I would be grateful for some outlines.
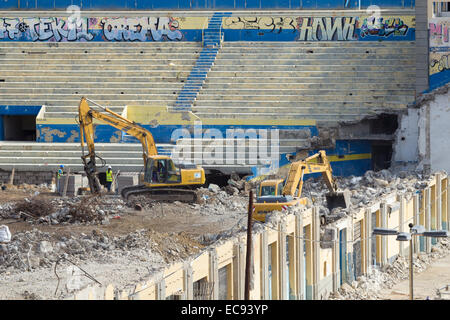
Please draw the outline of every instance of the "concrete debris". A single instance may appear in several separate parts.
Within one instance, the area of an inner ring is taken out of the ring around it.
[[[11,234],[9,229],[8,226],[4,225],[1,225],[0,228],[0,243],[6,243],[10,241],[11,239]]]
[[[382,268],[372,266],[367,274],[359,277],[350,285],[345,283],[334,293],[330,293],[329,300],[377,300],[382,299],[383,290],[389,289],[399,282],[409,278],[409,257],[398,256],[393,263]],[[431,254],[421,253],[414,256],[414,273],[420,273],[425,271],[432,262],[445,256],[450,253],[450,240],[446,239],[441,239],[432,250]]]
[[[154,253],[150,247],[151,232],[144,230],[140,230],[118,237],[113,237],[103,232],[95,230],[89,235],[83,234],[76,236],[62,236],[33,229],[32,231],[19,232],[13,235],[10,243],[2,245],[0,252],[0,273],[5,272],[11,273],[25,271],[29,271],[43,267],[50,267],[63,255],[77,261],[101,261],[106,262],[111,255],[116,256],[129,256],[131,253],[140,259],[155,260],[149,257],[156,254],[159,261],[164,259],[160,256],[163,252]]]
[[[2,218],[21,219],[25,220],[32,224],[43,224],[56,225],[61,224],[65,225],[74,223],[89,224],[98,224],[105,220],[105,216],[116,215],[124,209],[126,204],[118,197],[101,197],[89,196],[87,197],[57,198],[53,199],[25,199],[14,204],[7,203],[0,206],[0,215]]]
[[[363,177],[349,176],[351,177],[336,177],[338,187],[342,190],[346,189],[350,191],[350,199],[352,210],[369,204],[375,202],[384,195],[391,192],[396,191],[400,194],[411,194],[427,187],[428,183],[433,177],[429,176],[424,176],[417,172],[410,172],[402,171],[396,172],[386,169],[377,172],[367,171]],[[303,182],[303,197],[311,198],[313,204],[319,208],[320,214],[326,218],[326,224],[332,223],[348,214],[349,210],[344,208],[340,208],[334,209],[330,212],[326,205],[326,201],[325,194],[329,192],[322,178],[311,178]]]
[[[214,193],[218,193],[220,191],[220,187],[218,185],[214,184],[209,184],[208,189],[210,191]]]

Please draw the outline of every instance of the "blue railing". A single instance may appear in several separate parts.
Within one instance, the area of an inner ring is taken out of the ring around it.
[[[178,110],[187,110],[191,108],[206,79],[207,75],[214,63],[223,38],[222,31],[222,18],[232,15],[231,13],[225,12],[218,12],[213,14],[208,24],[208,28],[203,31],[203,48],[200,54],[183,87],[178,96],[173,109]]]

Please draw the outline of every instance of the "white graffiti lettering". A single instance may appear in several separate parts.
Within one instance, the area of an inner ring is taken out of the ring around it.
[[[300,32],[298,41],[310,41],[349,40],[354,40],[355,38],[354,32],[357,19],[356,17],[339,17],[335,18],[327,17],[323,18],[319,17],[308,18],[298,18],[298,28]]]
[[[110,41],[144,41],[150,36],[155,41],[163,40],[164,35],[169,40],[182,40],[182,35],[178,28],[178,22],[168,17],[147,17],[145,18],[106,18],[102,20],[103,34],[106,39]]]

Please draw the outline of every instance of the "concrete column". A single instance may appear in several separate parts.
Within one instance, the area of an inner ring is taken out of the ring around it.
[[[235,262],[233,265],[234,269],[233,271],[235,279],[234,280],[234,284],[235,292],[234,292],[236,299],[240,300],[244,299],[245,279],[245,268],[246,258],[245,254],[244,245],[241,241],[235,244],[234,249]]]
[[[419,217],[420,211],[420,199],[419,194],[414,194],[413,197],[414,205],[414,209],[413,224],[415,225],[419,225],[420,223]],[[414,253],[418,253],[420,250],[420,240],[418,236],[414,236]]]
[[[441,231],[442,227],[442,201],[443,197],[442,192],[442,187],[441,174],[437,172],[436,177],[436,225],[436,229]]]
[[[372,230],[372,213],[370,208],[366,209],[364,221],[365,221],[364,230],[365,230],[364,235],[364,250],[365,254],[364,258],[365,268],[364,273],[368,274],[369,268],[370,264],[371,266],[372,246],[371,248],[372,240],[371,242]]]
[[[425,191],[426,196],[425,209],[425,229],[427,230],[431,230],[431,189],[429,186]],[[430,253],[432,244],[431,243],[431,237],[425,237],[425,248],[427,253]]]
[[[312,233],[313,245],[313,300],[317,300],[319,298],[319,294],[318,290],[319,286],[320,264],[320,243],[318,242],[320,239],[320,213],[318,208],[314,206],[313,211]]]
[[[295,231],[296,239],[295,237],[296,247],[296,270],[297,296],[298,300],[305,300],[304,283],[304,247],[303,236],[304,238],[303,229],[303,220],[301,214],[296,214],[295,224],[296,222]]]
[[[338,243],[339,235],[339,229],[335,228],[335,233],[333,238],[332,251],[333,262],[332,265],[333,289],[333,292],[335,292],[339,289],[340,285],[340,275],[339,254],[339,241]]]
[[[429,186],[425,191],[426,196],[425,199],[425,229],[427,230],[431,230],[431,189]],[[425,237],[425,251],[428,253],[432,252],[431,251],[431,238],[429,237]]]
[[[215,248],[209,250],[209,283],[213,283],[212,300],[217,300],[219,295],[219,283],[218,268],[218,260],[217,253]]]
[[[405,232],[405,202],[404,204],[405,199],[403,195],[399,195],[398,197],[399,205],[400,203],[399,212],[399,232]],[[397,241],[399,244],[399,255],[405,256],[404,252],[405,246],[404,242],[402,241]]]
[[[447,177],[447,182],[446,189],[447,187],[446,198],[447,196],[446,216],[447,220],[446,221],[446,227],[449,232],[450,230],[450,178],[448,175]]]
[[[166,288],[165,280],[163,277],[157,284],[157,300],[165,300],[166,296],[165,290]]]
[[[387,241],[386,236],[380,236],[381,238],[381,266],[382,266],[386,265],[387,261]],[[381,203],[380,206],[380,212],[381,228],[387,228],[387,204],[385,203]]]
[[[279,286],[280,290],[279,297],[280,300],[288,300],[289,298],[287,294],[287,282],[290,276],[286,272],[287,265],[286,260],[286,238],[287,234],[286,229],[286,224],[287,223],[283,222],[279,224],[279,233],[278,250],[279,254],[278,258],[279,262],[278,267],[279,265],[279,282],[280,282]]]
[[[268,237],[267,230],[264,230],[261,234],[261,296],[262,294],[261,300],[267,300],[269,297],[269,293],[268,272]]]
[[[190,263],[188,263],[184,265],[184,296],[183,298],[187,300],[193,300],[193,271],[192,267]]]

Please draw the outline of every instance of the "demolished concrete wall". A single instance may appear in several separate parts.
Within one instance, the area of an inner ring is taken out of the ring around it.
[[[439,170],[444,170],[448,172],[450,169],[450,147],[447,142],[450,133],[450,129],[448,125],[450,121],[450,97],[447,85],[420,96],[414,104],[410,106],[407,113],[402,115],[399,124],[399,128],[396,133],[396,139],[394,145],[393,165],[412,169],[423,170],[427,172],[433,172]]]

